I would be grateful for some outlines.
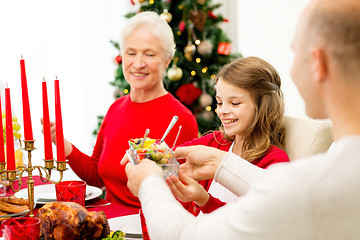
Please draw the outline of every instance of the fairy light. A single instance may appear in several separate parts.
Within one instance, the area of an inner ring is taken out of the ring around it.
[[[177,31],[177,35],[179,36],[183,33],[181,31]]]
[[[196,75],[196,71],[194,70],[192,70],[191,73],[192,76],[195,76]]]
[[[125,89],[123,90],[124,94],[128,94],[129,90],[127,89]]]
[[[202,69],[202,73],[206,73],[208,69],[209,68],[205,67]]]
[[[154,0],[149,0],[149,4],[154,4]]]
[[[217,77],[214,75],[215,74],[211,75],[211,79],[215,79]]]
[[[201,59],[200,58],[196,58],[195,62],[196,60],[196,63],[200,63],[201,61]]]
[[[196,45],[198,45],[202,42],[198,39],[196,39],[195,42]]]
[[[207,106],[206,109],[206,111],[211,111],[211,106]]]

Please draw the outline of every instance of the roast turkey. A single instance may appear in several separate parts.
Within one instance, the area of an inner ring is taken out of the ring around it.
[[[38,217],[41,221],[41,234],[44,240],[92,240],[101,239],[107,236],[110,232],[109,225],[106,216],[102,211],[98,212],[89,212],[84,207],[79,204],[70,202],[53,202],[45,204],[42,208],[39,208]]]

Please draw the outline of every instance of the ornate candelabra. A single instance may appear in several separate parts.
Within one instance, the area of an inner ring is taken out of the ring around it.
[[[17,193],[20,189],[22,184],[22,177],[24,172],[27,172],[28,174],[27,186],[29,203],[30,212],[29,216],[34,217],[33,211],[34,205],[34,183],[33,176],[32,172],[36,169],[38,169],[40,178],[43,182],[50,182],[54,184],[58,183],[62,180],[63,176],[63,171],[67,170],[66,165],[66,161],[57,161],[57,165],[56,170],[60,172],[60,178],[57,182],[50,179],[52,170],[55,169],[54,164],[54,159],[49,160],[45,159],[45,167],[41,166],[32,166],[31,152],[35,149],[34,144],[34,140],[24,140],[25,147],[23,149],[28,152],[28,166],[22,165],[17,167],[16,170],[8,171],[10,170],[5,170],[5,163],[0,163],[0,168],[1,182],[3,185],[10,186],[13,191]],[[16,190],[14,186],[14,182],[19,182]],[[43,171],[45,176],[43,178]]]

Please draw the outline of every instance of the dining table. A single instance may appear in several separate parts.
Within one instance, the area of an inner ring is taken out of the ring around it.
[[[85,208],[89,211],[93,211],[97,212],[102,211],[104,212],[109,222],[113,219],[125,216],[139,214],[139,211],[134,210],[118,204],[112,203],[106,200],[98,197],[92,199],[85,202]],[[53,184],[49,182],[44,183],[39,176],[35,175],[33,177],[34,182],[34,186],[40,186],[46,184]],[[28,177],[21,177],[22,182],[20,190],[27,188],[27,183]],[[35,218],[38,211],[44,204],[36,203],[33,213],[34,212]],[[16,193],[10,189],[7,189],[6,196],[12,196]],[[1,225],[0,230],[0,239],[2,239],[2,227]],[[137,236],[131,239],[142,239]],[[118,230],[122,230],[120,229],[109,229],[113,231]],[[15,182],[14,186],[17,187]],[[111,223],[110,226],[111,228]]]

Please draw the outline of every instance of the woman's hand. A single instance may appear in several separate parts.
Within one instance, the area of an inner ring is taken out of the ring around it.
[[[179,170],[179,178],[173,175],[168,177],[166,181],[174,196],[179,200],[183,202],[189,202],[194,201],[197,205],[201,207],[205,205],[208,201],[209,199],[209,195],[205,189],[198,182],[186,175],[185,171],[181,170]]]
[[[125,168],[126,174],[128,178],[128,182],[127,185],[130,191],[136,196],[138,196],[138,194],[139,188],[143,180],[148,176],[154,174],[156,174],[162,177],[163,175],[163,171],[160,166],[159,166],[153,161],[146,159],[142,159],[141,162],[136,165],[131,164],[133,163],[128,163]],[[124,156],[123,160],[125,164],[128,156]],[[123,164],[123,161],[120,162]]]
[[[65,156],[69,156],[73,149],[73,148],[72,144],[67,140],[64,137],[64,144]],[[50,128],[51,138],[52,142],[56,145],[56,127],[54,122],[50,122]],[[41,118],[41,123],[43,126],[43,118]],[[42,128],[42,133],[44,133],[44,131]]]

